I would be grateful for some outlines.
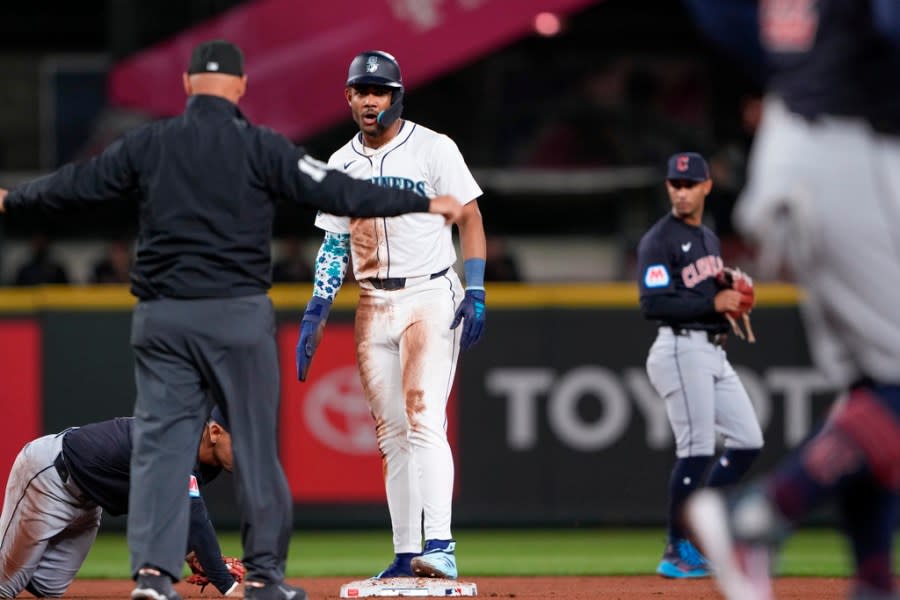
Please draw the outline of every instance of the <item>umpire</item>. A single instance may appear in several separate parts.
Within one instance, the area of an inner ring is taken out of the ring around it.
[[[139,300],[133,316],[131,343],[134,352],[137,393],[128,524],[135,600],[181,599],[171,584],[180,577],[190,513],[183,483],[190,475],[208,407],[207,390],[232,423],[237,495],[242,511],[242,537],[247,575],[244,598],[304,600],[305,591],[284,584],[284,569],[291,526],[291,498],[277,452],[276,428],[279,405],[279,376],[274,335],[274,309],[266,293],[271,283],[270,247],[276,199],[284,197],[331,213],[359,217],[392,216],[408,212],[437,212],[452,221],[460,216],[459,202],[448,196],[426,199],[409,192],[374,186],[328,169],[281,135],[250,123],[236,106],[247,87],[242,51],[233,44],[218,39],[196,47],[182,82],[189,97],[184,114],[134,129],[86,163],[66,165],[54,173],[9,191],[0,189],[0,211],[16,212],[34,207],[53,212],[140,192],[140,221],[131,291]]]

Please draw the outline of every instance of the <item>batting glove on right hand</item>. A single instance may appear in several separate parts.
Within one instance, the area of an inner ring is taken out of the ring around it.
[[[313,296],[307,306],[300,324],[299,337],[296,349],[296,365],[298,380],[305,381],[311,364],[312,358],[321,340],[331,305],[330,301],[317,296]]]
[[[463,326],[460,344],[461,350],[467,350],[479,342],[483,334],[486,319],[485,296],[485,291],[481,289],[471,289],[465,291],[465,296],[457,310],[450,329],[455,329],[463,320]]]

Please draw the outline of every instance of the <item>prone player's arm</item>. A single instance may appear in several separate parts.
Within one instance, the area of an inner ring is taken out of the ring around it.
[[[237,582],[228,570],[222,559],[222,552],[215,532],[202,497],[191,497],[190,508],[190,518],[188,540],[188,552],[194,552],[211,584],[222,594],[227,594],[237,586]]]

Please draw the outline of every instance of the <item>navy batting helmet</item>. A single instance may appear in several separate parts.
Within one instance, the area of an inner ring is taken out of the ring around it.
[[[349,67],[346,85],[351,86],[363,84],[377,85],[395,88],[403,88],[402,78],[399,65],[394,57],[387,52],[379,51],[366,51],[356,56],[352,61]]]
[[[378,123],[384,127],[388,127],[400,117],[403,108],[402,103],[404,88],[400,68],[396,60],[391,54],[381,51],[367,51],[359,54],[351,61],[348,71],[346,86],[374,85],[392,88],[392,100],[390,108],[378,114]]]

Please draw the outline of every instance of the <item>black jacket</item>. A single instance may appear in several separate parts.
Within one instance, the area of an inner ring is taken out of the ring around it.
[[[427,212],[429,200],[410,192],[380,187],[328,169],[281,135],[269,129],[252,125],[234,104],[217,96],[192,96],[183,115],[149,124],[131,131],[105,149],[103,153],[83,163],[66,165],[56,172],[11,190],[4,203],[9,213],[36,206],[45,211],[57,211],[140,193],[140,220],[136,260],[132,273],[132,292],[140,298],[201,298],[232,297],[262,293],[271,286],[270,246],[276,199],[285,198],[333,214],[359,217],[392,216],[408,212]]]

